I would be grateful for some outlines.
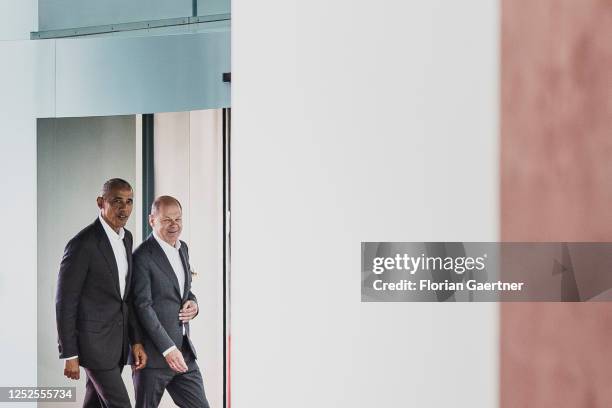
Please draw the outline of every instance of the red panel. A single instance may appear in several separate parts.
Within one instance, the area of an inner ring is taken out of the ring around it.
[[[502,0],[501,224],[502,240],[511,241],[612,241],[612,0]],[[530,407],[578,408],[612,407],[612,304],[503,304],[501,310],[501,408]]]

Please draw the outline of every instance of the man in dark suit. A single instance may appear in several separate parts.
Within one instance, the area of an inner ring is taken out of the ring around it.
[[[178,240],[182,230],[182,211],[180,203],[175,198],[168,196],[160,196],[153,202],[149,220],[154,232],[134,251],[134,303],[142,328],[143,341],[146,352],[149,357],[147,367],[133,374],[136,397],[136,408],[157,407],[166,388],[176,404],[181,407],[209,408],[205,394],[202,376],[196,361],[196,352],[190,338],[189,321],[197,315],[198,309],[196,298],[191,291],[191,277],[188,248],[185,242]]]
[[[128,359],[133,360],[135,370],[140,370],[145,366],[147,358],[142,343],[139,325],[131,306],[132,249],[132,234],[124,228],[131,213],[133,204],[133,193],[130,184],[121,179],[110,179],[103,186],[101,195],[96,199],[100,212],[99,217],[70,240],[66,246],[59,273],[56,297],[56,313],[60,358],[65,360],[64,375],[77,381],[80,377],[79,366],[84,366],[87,378],[84,407],[131,407],[126,387],[121,377],[121,372]]]

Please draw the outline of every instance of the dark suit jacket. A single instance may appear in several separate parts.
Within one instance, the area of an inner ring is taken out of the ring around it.
[[[162,353],[173,345],[180,349],[183,345],[183,332],[181,323],[178,316],[183,304],[188,300],[197,301],[195,296],[191,291],[191,277],[187,245],[182,240],[179,252],[185,272],[185,286],[181,298],[178,281],[169,261],[158,242],[151,234],[134,252],[134,279],[133,283],[134,303],[142,329],[143,343],[148,357],[147,368],[167,368],[168,366]],[[195,349],[189,338],[189,323],[185,324],[187,340],[192,351],[196,355]]]
[[[132,234],[125,229],[124,243],[128,261],[128,271],[123,299],[120,295],[118,271],[112,247],[99,219],[97,219],[69,241],[65,249],[59,273],[56,297],[56,313],[60,359],[78,355],[80,366],[92,369],[109,369],[128,362],[130,351],[129,344],[142,343],[139,325],[135,314],[131,312],[130,286],[132,273]]]

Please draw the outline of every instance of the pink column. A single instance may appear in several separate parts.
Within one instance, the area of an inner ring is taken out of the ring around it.
[[[501,239],[509,241],[612,241],[612,0],[502,0],[501,147]],[[501,306],[501,407],[571,408],[612,407],[612,304],[508,303]]]

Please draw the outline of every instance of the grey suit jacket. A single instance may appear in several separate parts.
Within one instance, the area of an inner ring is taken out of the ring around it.
[[[167,368],[168,366],[162,353],[169,348],[174,345],[180,349],[183,345],[183,328],[178,316],[183,304],[188,300],[198,301],[191,291],[191,283],[192,279],[190,271],[188,247],[182,240],[179,252],[185,272],[185,286],[181,297],[177,279],[168,259],[152,234],[135,251],[133,255],[133,293],[135,309],[142,328],[142,339],[148,357],[147,368]],[[192,351],[196,355],[195,349],[189,338],[190,334],[189,323],[185,324],[187,340]]]

